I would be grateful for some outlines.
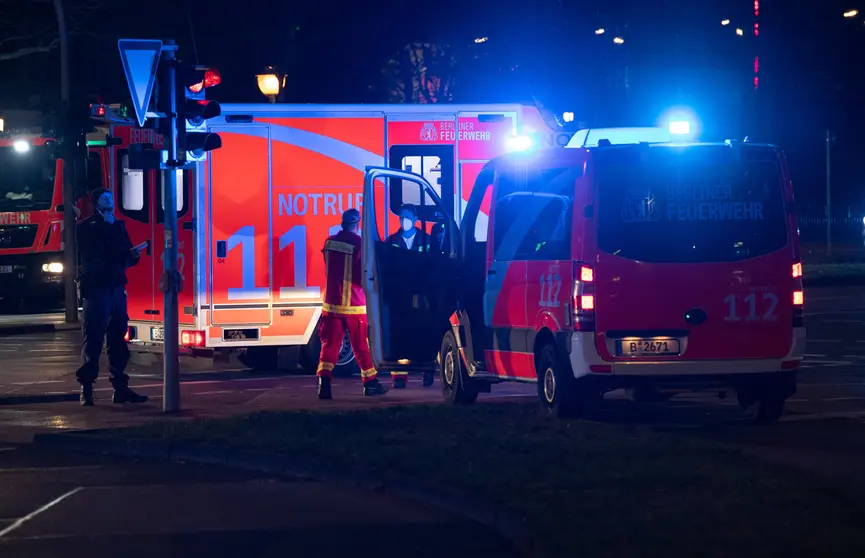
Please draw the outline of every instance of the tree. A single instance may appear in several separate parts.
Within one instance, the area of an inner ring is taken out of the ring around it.
[[[411,43],[392,56],[387,62],[383,71],[386,91],[390,102],[428,104],[453,101],[454,78],[457,60],[450,46],[430,43]]]
[[[15,60],[37,54],[51,52],[60,47],[60,39],[54,7],[51,1],[18,2],[4,2],[4,7],[0,14],[0,36],[4,37],[0,42],[0,62]],[[104,6],[104,0],[66,0],[65,7],[69,34],[80,34],[92,18]]]

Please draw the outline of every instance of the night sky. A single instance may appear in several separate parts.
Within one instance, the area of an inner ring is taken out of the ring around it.
[[[865,213],[865,180],[860,155],[864,148],[862,93],[865,0],[806,2],[759,1],[759,36],[753,36],[754,0],[638,0],[501,2],[492,0],[440,0],[432,4],[382,0],[370,6],[330,0],[301,3],[211,0],[153,0],[149,2],[98,0],[65,0],[71,21],[74,95],[81,100],[98,94],[106,102],[127,102],[128,95],[116,47],[117,38],[175,38],[185,59],[219,67],[224,82],[207,94],[220,101],[263,102],[253,77],[264,65],[273,64],[288,74],[287,102],[348,103],[387,101],[387,85],[382,73],[387,59],[411,41],[449,45],[458,58],[454,102],[530,101],[532,94],[557,111],[570,110],[596,125],[650,124],[664,104],[686,104],[695,107],[706,130],[777,143],[788,151],[800,203],[819,207],[825,195],[825,130],[833,129],[833,191],[838,204]],[[59,59],[57,50],[9,59],[18,49],[49,44],[57,29],[51,2],[43,0],[0,0],[0,65],[0,111],[19,108],[51,109],[59,93]],[[754,57],[759,55],[759,90],[753,88]],[[843,12],[860,7],[863,14],[855,18],[842,18]],[[489,37],[481,46],[473,43],[477,37]],[[622,36],[625,44],[613,44],[614,36]]]

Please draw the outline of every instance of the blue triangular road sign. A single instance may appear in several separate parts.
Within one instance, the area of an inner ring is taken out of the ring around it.
[[[156,73],[162,50],[162,41],[157,40],[120,39],[117,44],[129,88],[133,106],[139,126],[143,126],[145,122],[156,77]]]

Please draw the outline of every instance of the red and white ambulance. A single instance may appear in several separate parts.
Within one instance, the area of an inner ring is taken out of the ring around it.
[[[363,205],[364,168],[373,165],[405,169],[424,176],[453,214],[462,214],[480,169],[491,159],[528,143],[563,147],[571,136],[549,125],[535,107],[517,105],[344,105],[222,104],[222,116],[208,120],[208,131],[219,133],[223,143],[192,170],[178,171],[178,266],[185,285],[180,293],[180,342],[186,352],[197,355],[241,349],[245,362],[255,367],[316,369],[319,347],[317,333],[325,269],[320,250],[327,236],[338,228],[342,211]],[[116,194],[116,206],[133,242],[151,241],[139,264],[128,271],[131,350],[159,351],[163,340],[163,295],[158,286],[162,268],[163,206],[159,172],[129,168],[129,145],[148,142],[159,148],[163,140],[154,132],[115,122],[109,135],[111,184]],[[398,229],[397,218],[382,206],[378,215],[381,235]],[[347,340],[339,362],[351,370],[353,358]]]
[[[769,422],[781,417],[786,399],[796,391],[794,373],[803,358],[805,343],[802,276],[792,187],[785,156],[778,147],[731,141],[723,143],[673,143],[653,129],[578,131],[568,149],[528,151],[498,157],[481,167],[458,226],[452,208],[423,177],[382,168],[368,169],[363,216],[364,260],[372,355],[380,369],[440,370],[445,400],[469,404],[496,382],[509,381],[536,383],[541,404],[554,415],[572,415],[616,388],[663,392],[696,389],[735,390],[743,407],[757,403],[757,419]],[[378,208],[386,203],[376,181],[388,178],[403,196],[424,194],[430,205],[425,218],[444,224],[445,238],[438,253],[407,252],[381,242]]]

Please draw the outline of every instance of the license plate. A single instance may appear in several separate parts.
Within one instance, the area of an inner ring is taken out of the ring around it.
[[[164,341],[164,329],[160,328],[152,327],[151,330],[151,340],[156,341]]]
[[[667,356],[680,354],[680,347],[679,340],[675,339],[661,338],[653,338],[651,339],[627,339],[618,341],[618,356],[625,356],[629,357],[640,356]]]
[[[3,266],[0,266],[0,273],[12,273],[13,269],[11,265],[7,265]]]

